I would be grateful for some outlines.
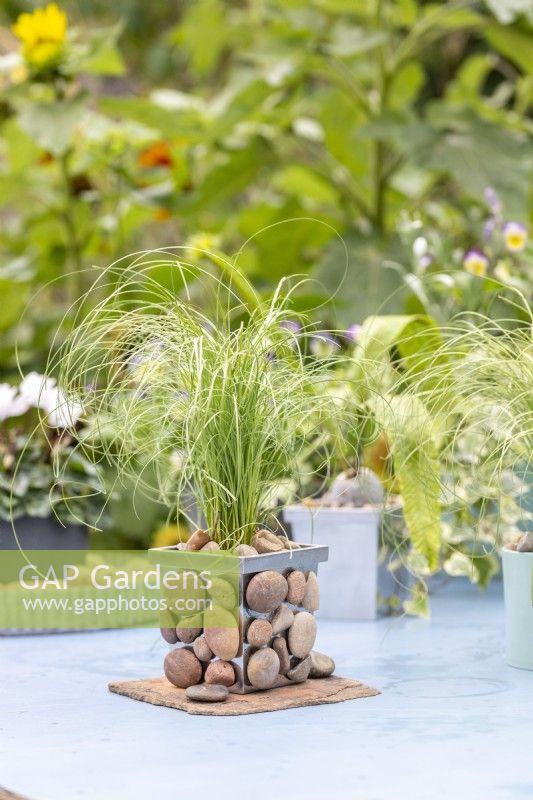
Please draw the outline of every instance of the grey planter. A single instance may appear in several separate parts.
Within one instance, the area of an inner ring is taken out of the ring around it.
[[[271,611],[262,613],[249,607],[247,603],[247,589],[253,578],[261,573],[275,572],[287,577],[291,572],[300,571],[306,575],[307,581],[310,573],[317,574],[319,563],[326,561],[328,557],[328,547],[316,545],[303,545],[300,549],[269,554],[238,557],[238,578],[229,580],[238,591],[239,631],[238,653],[228,662],[233,666],[236,680],[229,688],[231,693],[244,694],[275,686],[298,685],[283,674],[278,674],[269,686],[254,686],[249,678],[248,667],[250,660],[256,652],[270,648],[275,638],[284,638],[286,643],[289,638],[286,630],[274,636],[262,647],[255,647],[247,641],[247,632],[252,622],[259,619],[270,621],[283,605],[297,616],[301,612],[307,612],[308,623],[310,610],[302,605],[294,605],[284,599]],[[163,551],[165,555],[165,566],[171,564],[167,558],[172,551],[176,551],[176,570],[181,569],[179,556],[184,553],[173,547],[153,548],[154,557],[158,558]],[[172,643],[172,649],[187,649],[192,652],[194,641],[187,643],[179,641]],[[291,655],[291,667],[297,666],[305,657]],[[204,680],[205,671],[216,658],[202,664],[202,676],[200,682]],[[194,554],[189,552],[186,556],[194,558]],[[205,628],[196,638],[205,633]],[[216,560],[216,553],[211,557]]]
[[[64,528],[55,517],[40,518],[25,516],[14,521],[15,531],[21,547],[25,550],[78,550],[87,549],[89,542],[89,536],[88,529],[81,525],[70,525]],[[10,523],[3,520],[0,523],[0,550],[15,550],[19,548]]]
[[[89,545],[89,532],[85,526],[77,525],[62,526],[55,517],[42,518],[30,517],[21,517],[15,521],[15,529],[18,540],[23,550],[80,550],[87,549]],[[0,551],[12,551],[19,548],[10,523],[2,520],[0,524]],[[0,628],[0,636],[9,635],[24,635],[58,633],[68,632],[62,629],[42,628]]]
[[[330,547],[330,557],[321,577],[321,607],[319,616],[326,619],[368,620],[375,619],[377,614],[377,586],[379,538],[381,523],[381,509],[310,507],[300,505],[284,508],[283,520],[291,526],[292,537],[296,542],[309,541]]]

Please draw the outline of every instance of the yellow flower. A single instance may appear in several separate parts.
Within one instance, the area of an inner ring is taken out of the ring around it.
[[[29,65],[34,68],[39,69],[50,66],[58,62],[61,57],[67,30],[67,16],[55,3],[51,3],[44,8],[38,8],[32,13],[21,13],[11,30],[21,41],[23,55]]]
[[[488,259],[483,253],[478,250],[471,250],[464,256],[463,265],[465,270],[477,276],[483,276],[486,274],[488,265]]]
[[[503,233],[506,248],[512,252],[521,252],[525,247],[527,243],[527,229],[523,224],[516,222],[509,222],[504,226]]]
[[[188,539],[190,534],[187,528],[181,525],[163,525],[153,533],[151,547],[163,547],[173,545],[180,542],[186,542]]]

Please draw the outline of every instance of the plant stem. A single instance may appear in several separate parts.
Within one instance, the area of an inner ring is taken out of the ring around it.
[[[374,223],[377,232],[381,235],[385,234],[386,222],[386,203],[387,177],[385,173],[385,164],[387,152],[386,146],[383,140],[377,136],[374,145],[373,164]],[[385,57],[385,44],[381,44],[378,51],[378,100],[375,114],[377,118],[381,118],[387,104],[390,77],[387,68]],[[378,29],[383,26],[383,0],[376,0],[375,23]]]
[[[205,254],[214,265],[218,267],[223,274],[228,278],[228,285],[234,287],[236,292],[250,311],[258,310],[261,306],[261,300],[252,285],[232,263],[220,253],[214,250],[209,250]]]
[[[62,217],[66,231],[68,254],[70,263],[71,271],[69,275],[70,298],[70,302],[74,303],[80,299],[83,293],[83,262],[81,249],[76,229],[76,222],[73,213],[74,196],[72,191],[70,171],[69,170],[69,154],[68,151],[60,156],[59,163],[65,199],[64,207],[62,211]]]

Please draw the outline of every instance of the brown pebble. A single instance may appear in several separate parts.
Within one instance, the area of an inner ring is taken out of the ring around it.
[[[284,676],[290,668],[290,656],[286,641],[283,637],[280,636],[275,638],[272,643],[272,648],[278,656],[280,662],[279,673]]]
[[[295,570],[290,573],[287,578],[288,587],[287,602],[296,605],[300,605],[303,601],[306,588],[306,581],[305,574],[299,570]]]
[[[197,551],[203,548],[207,543],[211,541],[209,534],[205,531],[198,529],[190,537],[186,543],[186,549],[190,551]]]
[[[294,614],[286,605],[282,605],[273,613],[271,620],[273,634],[278,634],[290,628],[294,620]]]
[[[533,552],[533,531],[531,532],[527,532],[523,534],[517,543],[517,551],[527,553]]]
[[[268,644],[273,634],[272,624],[266,620],[256,619],[251,622],[247,632],[247,639],[248,643],[255,647],[262,647]]]
[[[288,550],[294,550],[301,549],[301,545],[300,544],[288,539],[284,539],[284,548]]]
[[[213,541],[209,541],[209,542],[202,547],[201,546],[201,550],[202,552],[209,551],[218,551],[221,549],[219,544],[218,543]]]
[[[252,546],[256,549],[259,554],[265,554],[279,552],[283,551],[284,548],[278,537],[268,531],[259,531],[254,536],[252,540]]]
[[[240,633],[234,617],[230,612],[221,607],[218,607],[206,612],[204,616],[204,631],[205,641],[214,654],[223,660],[229,661],[235,657],[238,653],[240,645]]]
[[[287,673],[287,677],[293,682],[298,683],[304,682],[308,678],[311,668],[311,657],[309,656],[296,663]]]
[[[235,672],[233,666],[229,661],[217,660],[209,663],[205,672],[204,680],[206,684],[219,684],[227,687],[232,686],[235,682]]]
[[[160,630],[162,638],[169,644],[175,644],[178,640],[178,638],[175,627],[169,628],[171,627],[161,627]]]
[[[207,643],[204,636],[200,636],[196,638],[193,644],[193,650],[195,654],[200,661],[205,662],[210,661],[213,657],[213,653]]]
[[[164,670],[166,678],[174,685],[183,689],[198,683],[202,677],[202,670],[201,663],[189,649],[185,648],[177,648],[168,652],[164,660]]]
[[[251,609],[262,613],[268,613],[275,610],[285,599],[288,589],[287,581],[282,574],[269,570],[254,575],[247,586],[246,593],[246,602]]]
[[[302,603],[303,606],[307,611],[314,612],[319,609],[320,601],[320,597],[318,581],[315,572],[310,571],[307,578],[304,596]]]
[[[302,659],[307,657],[311,651],[315,641],[317,629],[317,624],[314,617],[311,613],[304,611],[296,614],[293,623],[288,632],[288,644],[291,654]]]
[[[279,671],[279,659],[275,651],[270,648],[263,648],[254,652],[248,661],[247,670],[247,674],[250,684],[256,688],[261,689],[271,688],[274,684],[277,678]]]
[[[310,652],[311,668],[309,675],[309,677],[313,679],[329,677],[335,671],[335,662],[331,657],[314,650]]]
[[[186,696],[189,700],[200,702],[222,702],[226,700],[229,693],[226,686],[205,683],[188,687],[185,692]]]
[[[201,628],[176,627],[177,638],[183,643],[188,644],[193,643],[196,638],[201,634],[202,630]]]
[[[258,555],[256,548],[246,544],[241,544],[234,548],[234,553],[239,556],[247,556]]]

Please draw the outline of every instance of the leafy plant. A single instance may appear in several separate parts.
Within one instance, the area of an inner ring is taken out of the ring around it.
[[[244,307],[246,318],[232,326],[232,314],[222,307],[216,319],[209,319],[190,302],[181,302],[149,276],[151,258],[146,255],[146,264],[137,264],[134,273],[102,303],[98,305],[72,333],[60,355],[60,384],[71,401],[79,402],[103,426],[112,426],[113,441],[90,455],[115,462],[120,476],[134,475],[138,486],[143,486],[142,472],[150,466],[156,469],[158,495],[178,514],[179,505],[187,507],[186,497],[193,497],[214,539],[226,549],[250,540],[258,525],[263,524],[274,507],[278,488],[293,477],[301,451],[324,422],[331,427],[340,413],[323,385],[330,361],[305,358],[298,339],[283,323],[288,314],[283,282],[270,303]],[[188,267],[178,259],[169,261],[181,278]]]
[[[531,524],[531,514],[526,501],[531,482],[530,462],[533,439],[533,367],[531,331],[531,310],[523,298],[518,297],[523,315],[529,316],[530,324],[518,326],[507,319],[492,321],[485,317],[458,319],[454,325],[444,330],[444,343],[426,370],[432,378],[422,387],[418,378],[413,385],[434,418],[439,418],[442,432],[441,458],[444,497],[448,512],[448,545],[447,568],[450,574],[468,574],[482,584],[496,571],[495,552],[501,544],[512,539],[520,529]],[[465,538],[465,527],[471,532]],[[454,521],[456,527],[450,528],[449,523]]]
[[[80,408],[68,403],[53,381],[31,372],[18,387],[0,384],[0,454],[2,469],[0,476],[0,519],[11,522],[23,516],[38,517],[54,516],[64,524],[88,521],[95,526],[100,515],[102,486],[98,471],[77,449],[82,423],[78,422]],[[69,435],[65,429],[69,423],[73,429]]]

